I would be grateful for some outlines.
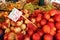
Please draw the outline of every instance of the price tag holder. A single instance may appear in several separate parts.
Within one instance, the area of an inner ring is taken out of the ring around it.
[[[15,22],[19,19],[22,14],[22,12],[15,8],[14,8],[10,14],[9,14],[8,18],[9,18]]]

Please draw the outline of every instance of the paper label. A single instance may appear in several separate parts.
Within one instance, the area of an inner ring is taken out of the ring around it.
[[[3,0],[0,0],[0,2],[5,3],[7,1]]]
[[[60,0],[51,0],[51,2],[55,2],[60,4]]]
[[[14,8],[11,13],[10,13],[8,17],[15,22],[19,19],[22,14],[22,12],[15,8]]]

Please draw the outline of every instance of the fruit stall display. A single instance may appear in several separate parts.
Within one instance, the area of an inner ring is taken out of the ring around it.
[[[34,5],[30,3],[25,5],[24,6],[21,11],[20,6],[18,5],[18,6],[17,6],[13,6],[18,4],[11,3],[8,3],[11,5],[4,7],[7,8],[5,9],[10,11],[1,11],[0,12],[0,40],[60,40],[60,10],[59,10],[55,7],[51,5],[52,6],[49,5],[41,7],[41,6]],[[17,9],[20,9],[21,12],[22,10],[23,14],[24,17],[21,16],[18,20],[19,21],[15,22],[8,18],[8,16],[10,12],[14,7],[16,7]],[[28,19],[23,18],[25,17]],[[17,7],[19,6],[20,7],[18,8]],[[17,3],[19,4],[19,2]],[[33,26],[33,24],[34,24],[34,25]]]

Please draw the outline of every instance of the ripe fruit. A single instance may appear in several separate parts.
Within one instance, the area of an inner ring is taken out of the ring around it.
[[[43,28],[44,33],[50,33],[50,26],[48,25],[44,25]]]
[[[32,23],[35,23],[36,21],[35,17],[34,19],[33,17],[31,20]]]
[[[21,27],[22,30],[26,29],[26,24],[22,24]]]
[[[4,22],[3,24],[2,22],[2,29],[4,29],[8,28],[8,23]]]
[[[24,38],[24,40],[30,40],[30,36],[29,35],[25,35]]]
[[[57,30],[57,33],[60,33],[60,30]]]
[[[40,40],[40,38],[39,34],[35,33],[34,35],[33,33],[32,39],[35,40]]]
[[[34,32],[33,30],[28,30],[27,32],[30,37]]]
[[[41,24],[39,23],[35,24],[37,25],[37,27],[41,28]]]
[[[53,28],[54,26],[54,22],[50,22],[46,23],[51,27],[49,28]]]
[[[30,40],[30,37],[25,37],[25,39],[23,40]]]
[[[14,27],[16,25],[15,21],[14,23],[12,20],[10,25]]]
[[[19,27],[15,27],[17,28],[14,28],[15,33],[19,33],[21,30],[21,28]]]
[[[41,20],[41,25],[45,25],[47,21],[48,20],[45,19]]]
[[[50,19],[50,15],[46,13],[45,15],[44,13],[44,18],[48,20]]]
[[[17,26],[21,26],[23,23],[22,19],[21,21],[19,21],[17,22]]]
[[[56,28],[59,29],[60,29],[60,22],[56,22]]]
[[[37,30],[39,31],[37,32],[40,36],[40,37],[45,33],[41,30]]]
[[[5,33],[7,33],[11,31],[9,30],[11,29],[7,28],[5,29]]]
[[[36,16],[42,12],[41,10],[35,10],[33,14]]]
[[[16,36],[16,40],[23,40],[24,38],[23,34],[19,33],[17,33]]]
[[[56,40],[60,40],[60,33],[57,33],[56,36]]]
[[[37,19],[36,17],[36,22],[40,22],[42,18],[42,14],[38,14]]]
[[[9,33],[6,33],[4,36],[4,40],[8,40],[8,37]]]
[[[9,40],[14,40],[15,36],[15,35],[12,31],[10,34],[9,32],[8,39]]]
[[[45,35],[44,36],[44,40],[53,40],[53,36],[49,35],[51,34],[47,34]]]
[[[58,10],[54,9],[51,9],[49,12],[50,15],[53,16],[57,14],[58,14]]]
[[[30,22],[27,20],[26,19],[24,23],[27,24]]]
[[[56,14],[54,17],[55,22],[56,21],[60,21],[60,14]]]
[[[35,31],[37,29],[33,24],[29,23],[28,22],[27,27],[30,31],[31,30]]]
[[[51,18],[50,17],[49,22],[54,22],[54,20],[55,19]]]
[[[23,15],[27,18],[29,17],[29,14],[25,13],[27,14]]]

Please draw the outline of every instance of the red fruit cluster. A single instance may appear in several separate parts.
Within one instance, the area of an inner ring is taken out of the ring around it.
[[[51,9],[51,10],[47,12],[40,10],[35,10],[32,14],[28,13],[28,15],[26,10],[26,15],[24,14],[27,18],[28,19],[33,23],[31,23],[27,20],[22,17],[19,18],[17,22],[13,22],[13,21],[6,17],[5,16],[5,21],[0,23],[0,28],[5,29],[4,40],[53,40],[57,39],[55,40],[60,40],[60,11],[59,11],[55,9]],[[24,9],[23,12],[25,13]],[[37,27],[34,26],[35,24],[36,26]],[[34,25],[33,26],[33,24],[34,24]],[[56,39],[54,39],[54,38],[55,38]]]
[[[47,12],[39,10],[35,10],[33,14],[30,15],[29,20],[36,19],[32,21],[36,21],[34,23],[37,27],[40,31],[41,29],[40,34],[42,30],[42,35],[39,36],[39,33],[35,32],[37,33],[34,33],[32,38],[34,39],[32,40],[41,40],[41,36],[43,36],[44,38],[44,40],[54,40],[53,36],[54,37],[57,38],[56,39],[56,40],[60,40],[59,38],[60,38],[59,36],[57,37],[54,36],[56,36],[57,30],[58,30],[60,30],[60,15],[60,11],[55,9],[51,9],[51,10]],[[60,31],[59,31],[58,31],[59,33],[60,34]],[[44,33],[44,36],[43,35]]]

